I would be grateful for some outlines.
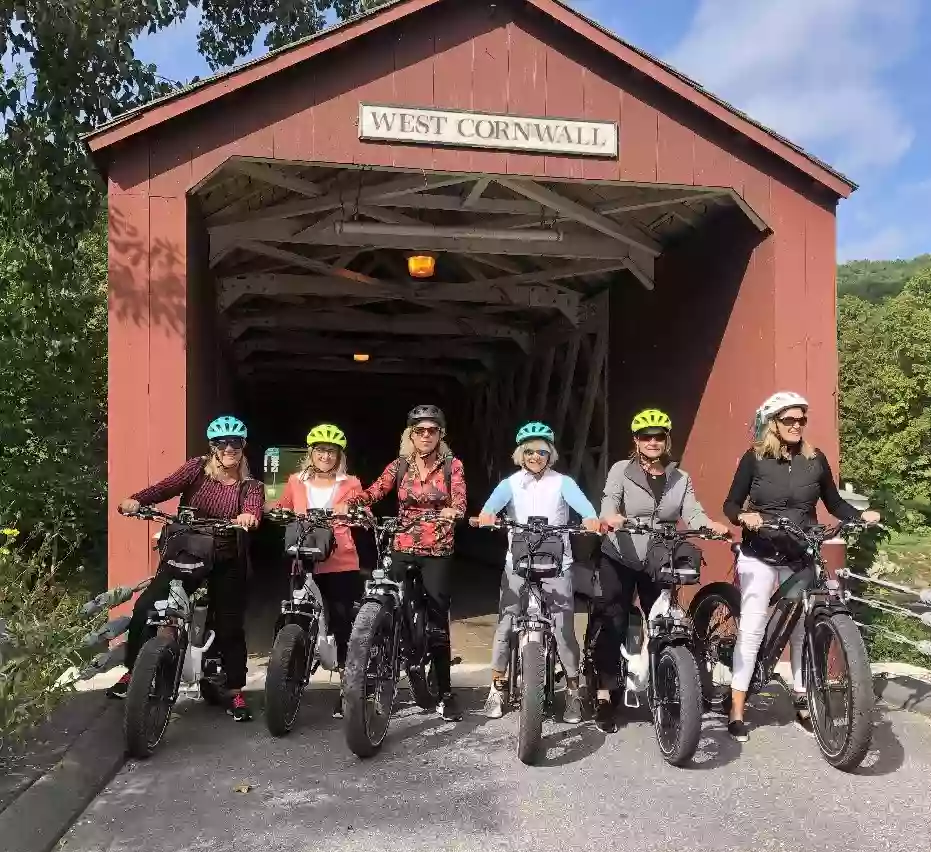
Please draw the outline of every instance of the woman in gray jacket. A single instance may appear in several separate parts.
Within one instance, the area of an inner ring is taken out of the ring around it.
[[[601,510],[602,520],[616,529],[627,519],[650,523],[683,521],[692,529],[707,527],[720,534],[728,533],[727,525],[709,520],[696,498],[690,476],[670,461],[671,441],[671,419],[658,409],[646,409],[635,416],[631,424],[634,446],[630,460],[613,465],[607,478]],[[602,731],[613,732],[617,730],[609,691],[617,687],[616,676],[620,661],[620,648],[626,637],[634,593],[638,594],[641,608],[646,618],[659,595],[660,588],[645,571],[644,564],[650,536],[619,531],[604,537],[599,568],[601,594],[593,603],[592,618],[595,623],[595,664],[600,676],[595,722]]]

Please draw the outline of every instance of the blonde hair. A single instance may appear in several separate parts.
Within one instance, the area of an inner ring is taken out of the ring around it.
[[[399,457],[407,459],[415,455],[415,450],[411,436],[412,426],[404,429],[401,435],[399,450]],[[452,451],[444,439],[445,434],[445,430],[440,429],[440,440],[436,450],[440,457],[452,455]]]
[[[220,481],[220,476],[227,471],[218,461],[216,452],[211,447],[207,455],[204,467],[204,471],[207,476],[213,480]],[[248,480],[252,478],[248,463],[244,452],[238,466],[238,477],[240,481]]]
[[[666,434],[663,453],[658,460],[665,466],[671,462],[672,444],[671,434],[668,431]],[[641,456],[637,448],[636,437],[634,437],[632,450],[629,459],[640,462]]]
[[[515,465],[519,467],[523,467],[523,452],[525,448],[539,449],[544,448],[550,450],[550,456],[548,464],[550,466],[560,459],[558,453],[554,445],[543,439],[530,439],[518,445],[515,449],[512,458]]]
[[[307,453],[300,463],[301,472],[300,476],[302,480],[308,480],[313,476],[320,472],[314,465],[313,460],[313,451],[315,447],[309,447]],[[346,474],[348,465],[345,451],[341,448],[337,447],[338,455],[338,462],[332,473],[338,477]]]
[[[758,459],[768,458],[788,458],[790,454],[785,443],[780,439],[775,419],[771,418],[768,423],[761,439],[753,443],[753,449]],[[803,438],[801,442],[799,453],[806,459],[813,459],[816,454],[815,448]]]

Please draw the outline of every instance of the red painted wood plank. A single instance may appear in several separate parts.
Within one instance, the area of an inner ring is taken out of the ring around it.
[[[658,116],[657,133],[657,181],[661,183],[688,185],[694,185],[694,155],[693,146],[694,136],[693,132],[678,122],[675,118],[661,112]]]
[[[620,172],[622,180],[641,182],[655,182],[657,178],[658,116],[656,109],[632,92],[629,87],[625,87],[621,107],[623,118],[620,135]]]
[[[228,160],[232,151],[233,124],[231,112],[217,111],[210,120],[201,121],[191,142],[191,154],[192,158],[191,173],[192,184],[197,184]]]
[[[584,118],[594,121],[603,121],[615,123],[619,129],[622,124],[621,113],[622,93],[610,79],[606,69],[601,69],[601,62],[593,62],[591,67],[585,69],[583,80],[584,106]],[[586,158],[582,163],[582,174],[585,179],[600,180],[618,180],[620,175],[619,161],[617,157],[600,159]]]
[[[506,10],[502,9],[501,14],[496,16],[491,27],[477,34],[473,40],[472,85],[473,92],[472,101],[474,110],[507,115],[509,102],[508,85],[509,49]],[[474,171],[502,174],[507,172],[507,153],[502,151],[474,150],[472,154],[472,167]]]
[[[738,176],[736,172],[734,158],[713,141],[699,134],[694,134],[693,141],[693,155],[694,159],[693,172],[695,186],[733,188],[740,194],[743,188],[742,180],[738,182]]]
[[[346,146],[354,148],[353,161],[357,164],[392,166],[395,161],[394,146],[388,143],[364,142],[358,139],[358,103],[389,103],[400,102],[417,106],[422,106],[404,96],[399,102],[396,96],[393,78],[395,62],[394,54],[396,38],[392,32],[382,31],[368,38],[365,51],[356,57],[356,66],[361,81],[352,91],[348,91],[342,96],[349,101],[349,108],[356,112],[346,131],[351,131],[353,138],[346,132]]]
[[[315,106],[317,95],[317,80],[319,75],[312,73],[310,68],[305,69],[299,68],[284,75],[276,95],[276,100],[279,106],[280,116],[272,129],[274,158],[298,162],[313,161],[315,125]]]
[[[149,361],[151,365],[149,379],[149,475],[151,482],[163,477],[180,466],[186,458],[187,434],[187,223],[186,199],[184,195],[173,198],[152,197],[150,206],[149,287]]]
[[[180,122],[176,125],[163,127],[160,133],[148,135],[150,172],[149,189],[151,195],[171,197],[184,194],[192,184],[192,170],[190,140],[194,135],[190,126],[177,126],[188,122]]]
[[[584,68],[573,59],[564,54],[566,46],[551,35],[547,50],[546,93],[546,116],[577,119],[584,115]],[[582,178],[583,167],[579,157],[547,156],[545,160],[546,173],[548,177],[559,177]]]
[[[837,348],[836,303],[836,221],[834,211],[809,203],[805,221],[806,277],[806,299],[803,313],[807,324],[806,358],[808,370],[808,393],[813,406],[809,438],[826,453],[836,474],[839,466],[839,433],[837,410],[838,361]]]
[[[434,100],[436,108],[471,110],[473,105],[472,75],[473,47],[472,35],[475,29],[466,25],[467,16],[456,15],[445,27],[441,21],[435,23]],[[438,147],[434,150],[434,168],[441,171],[472,171],[472,150]],[[466,11],[474,14],[474,7]]]
[[[403,30],[398,32],[394,46],[394,61],[392,102],[409,104],[422,107],[434,107],[434,57],[435,45],[434,32],[435,22],[424,15],[410,22]],[[393,147],[393,164],[397,167],[432,169],[434,165],[434,150],[431,146],[407,145]]]
[[[527,29],[525,23],[513,21],[508,25],[509,47],[508,91],[508,112],[513,115],[534,116],[544,116],[546,109],[546,46],[535,34]],[[507,170],[509,174],[541,175],[545,173],[545,159],[543,155],[510,152],[507,158]]]
[[[116,510],[119,502],[146,484],[149,435],[148,411],[149,407],[149,200],[147,196],[122,194],[109,196],[108,278],[108,580],[110,586],[134,583],[147,575],[149,560],[149,542],[147,525],[120,516]]]
[[[807,311],[803,309],[806,298],[805,280],[806,276],[805,226],[807,202],[777,181],[771,181],[771,211],[770,224],[774,231],[775,289],[774,343],[775,349],[775,382],[779,389],[795,389],[804,394],[807,388]]]
[[[108,194],[111,196],[123,194],[147,194],[149,190],[149,156],[148,145],[140,140],[125,147],[114,159],[108,174]]]

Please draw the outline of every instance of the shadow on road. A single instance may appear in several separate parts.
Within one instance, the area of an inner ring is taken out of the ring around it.
[[[881,776],[893,773],[901,768],[905,759],[905,750],[893,731],[891,721],[877,708],[876,713],[876,724],[874,730],[870,749],[864,761],[854,774],[867,777]]]
[[[544,754],[538,761],[536,765],[543,767],[559,767],[578,762],[594,754],[605,743],[606,735],[597,728],[593,722],[585,722],[544,736],[542,743]]]

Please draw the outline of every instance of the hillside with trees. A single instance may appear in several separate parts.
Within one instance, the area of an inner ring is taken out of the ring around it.
[[[872,303],[877,303],[900,293],[908,281],[916,275],[931,266],[931,254],[924,254],[909,260],[851,261],[839,266],[837,272],[837,288],[839,296],[854,296]]]

